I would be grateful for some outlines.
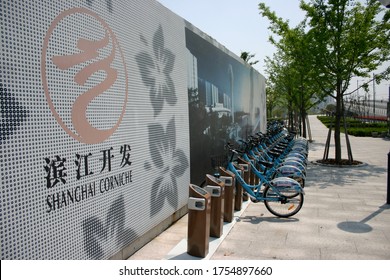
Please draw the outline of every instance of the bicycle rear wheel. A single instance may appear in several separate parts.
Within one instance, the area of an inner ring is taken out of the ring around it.
[[[278,189],[281,195],[282,195],[281,200],[268,200],[264,200],[264,204],[269,212],[276,216],[285,218],[290,217],[294,215],[299,212],[302,207],[304,199],[303,193],[298,193],[292,196],[290,191],[281,189]],[[281,196],[275,192],[270,186],[266,186],[264,190],[264,198],[277,198]]]

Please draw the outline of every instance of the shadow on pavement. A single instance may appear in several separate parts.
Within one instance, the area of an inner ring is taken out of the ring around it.
[[[310,164],[308,168],[305,187],[310,187],[311,183],[315,184],[317,186],[321,189],[332,187],[336,186],[341,187],[345,185],[357,184],[361,184],[362,181],[366,181],[371,176],[375,177],[386,173],[388,169],[378,166],[372,165],[368,165],[363,167],[347,168],[343,168],[318,165]],[[317,180],[321,177],[321,181]]]
[[[378,210],[374,212],[360,221],[347,221],[341,222],[337,225],[339,229],[349,232],[354,233],[366,233],[371,231],[374,229],[369,225],[365,223],[367,222],[384,211],[385,210],[390,209],[390,205],[386,204],[385,204],[381,206],[380,206]]]
[[[259,224],[262,222],[281,223],[287,223],[298,222],[299,220],[299,219],[291,217],[289,218],[269,217],[253,216],[242,216],[236,221],[239,222],[246,222],[254,224]]]

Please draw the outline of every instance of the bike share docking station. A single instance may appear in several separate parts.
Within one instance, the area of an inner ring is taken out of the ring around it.
[[[250,185],[253,184],[252,179],[254,182],[253,172],[251,172],[250,165],[251,167],[250,162],[245,161],[245,160],[240,157],[238,157],[238,165],[242,168],[243,172],[243,178],[246,183]],[[249,197],[247,193],[243,190],[243,201],[248,201]]]
[[[211,175],[206,175],[205,186],[204,188],[191,184],[189,188],[188,210],[188,228],[187,253],[190,255],[203,258],[208,254],[210,237],[220,238],[223,234],[224,221],[229,223],[234,220],[235,181],[234,174],[221,167],[221,176],[217,178]]]
[[[205,190],[196,185],[190,184],[189,188],[188,211],[188,228],[187,251],[188,254],[193,256],[200,257],[204,257],[208,254],[209,250],[210,223],[211,203],[211,195]]]
[[[206,185],[204,189],[211,194],[211,207],[210,230],[210,236],[218,238],[222,236],[223,232],[223,219],[225,187],[225,183],[215,177],[211,175],[207,174],[206,177]]]
[[[226,169],[225,167],[219,166],[218,172],[215,176],[207,174],[204,182],[199,187],[190,183],[190,189],[188,203],[188,228],[187,253],[192,256],[205,258],[209,251],[209,247],[210,237],[219,238],[224,235],[224,222],[227,227],[234,224],[234,217],[235,211],[241,211],[243,208],[243,203],[248,200],[249,196],[244,194],[243,187],[233,172]],[[233,165],[237,172],[238,176],[242,176],[244,182],[249,184],[256,182],[255,178],[250,169],[252,163],[239,158],[239,162],[234,162]]]
[[[300,184],[290,177],[278,177],[272,179],[271,174],[266,174],[267,167],[263,171],[263,176],[259,174],[258,168],[263,166],[270,167],[281,162],[277,161],[271,163],[257,159],[256,155],[249,154],[231,149],[231,158],[227,165],[226,169],[220,166],[218,169],[218,174],[213,175],[206,175],[206,181],[199,187],[190,184],[190,197],[188,201],[189,215],[188,224],[188,240],[187,253],[194,256],[205,257],[208,253],[209,247],[208,242],[210,237],[214,237],[219,238],[224,235],[224,226],[234,225],[234,211],[241,211],[243,207],[244,202],[249,201],[249,193],[251,194],[255,202],[264,201],[265,206],[270,213],[278,217],[287,218],[296,214],[301,208],[303,204],[303,197],[304,193]],[[295,155],[298,150],[307,150],[307,142],[295,141],[286,155]],[[299,159],[306,160],[307,155],[302,153],[302,157],[297,157],[297,163]],[[235,153],[239,155],[236,161],[233,160]],[[210,244],[213,249],[215,238]],[[284,134],[280,137],[285,140]],[[241,152],[244,156],[239,156]],[[262,148],[267,151],[266,147]],[[252,192],[255,188],[256,192]]]
[[[235,180],[235,176],[232,172],[227,170],[223,167],[219,167],[219,172],[220,176],[219,179],[225,183],[224,211],[223,214],[224,218],[224,222],[228,222],[229,223],[233,221],[234,217],[235,193],[236,195]]]

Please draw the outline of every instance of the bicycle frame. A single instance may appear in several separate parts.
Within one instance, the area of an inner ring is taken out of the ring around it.
[[[306,179],[306,177],[301,171],[298,167],[291,165],[285,165],[279,166],[277,167],[273,166],[267,170],[267,168],[265,165],[264,168],[263,173],[257,168],[255,164],[254,165],[246,152],[243,156],[244,160],[251,163],[251,169],[254,173],[260,180],[263,175],[266,178],[282,177],[297,178],[304,180]],[[262,164],[257,161],[261,160],[255,155],[250,154],[259,165],[261,165]]]
[[[276,167],[274,166],[269,169],[267,173],[268,174],[277,175],[279,178],[282,174],[285,177],[293,176],[298,177],[305,179],[305,176],[301,170],[291,162],[291,164],[289,165],[280,165]],[[263,175],[257,168],[254,164],[251,164],[251,165],[252,170],[259,179]],[[262,160],[258,157],[254,153],[250,152],[249,155],[250,155],[257,161]],[[247,153],[246,152],[243,156],[244,160],[249,162],[251,161]],[[265,171],[266,167],[264,167]],[[267,177],[270,178],[270,176]]]
[[[260,183],[257,185],[250,185],[245,182],[240,173],[234,166],[232,161],[229,161],[227,169],[235,174],[237,180],[248,194],[249,196],[258,201],[263,201],[267,200],[272,201],[280,201],[283,199],[283,195],[280,193],[279,188],[290,189],[296,193],[304,193],[304,192],[299,183],[292,179],[285,177],[281,177],[268,181],[261,173],[257,173],[261,176],[260,179]],[[264,197],[261,188],[264,184],[270,187],[274,193],[278,195],[275,197]]]
[[[289,165],[295,166],[297,168],[303,173],[306,169],[303,164],[301,158],[290,156],[289,157],[282,160],[278,158],[274,160],[268,155],[266,151],[260,151],[258,147],[255,147],[250,151],[250,155],[256,158],[266,161],[274,162],[275,166],[284,165],[287,159],[289,162],[288,166]]]
[[[287,134],[282,132],[280,133],[274,130],[275,136],[269,137],[259,133],[260,137],[250,136],[247,141],[239,140],[245,144],[244,150],[235,150],[229,142],[225,146],[231,153],[230,159],[225,166],[226,170],[234,174],[236,184],[240,185],[238,189],[242,189],[253,203],[263,202],[268,211],[277,217],[286,218],[290,217],[298,213],[302,207],[304,200],[305,167],[307,158],[307,148],[305,142],[295,140]],[[253,173],[248,177],[241,172],[249,170]],[[236,154],[239,158],[234,158]],[[269,142],[267,146],[265,141]],[[248,167],[244,169],[240,167]]]

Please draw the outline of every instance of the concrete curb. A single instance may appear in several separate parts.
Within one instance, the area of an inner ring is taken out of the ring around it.
[[[234,226],[247,208],[251,202],[249,200],[244,202],[243,202],[241,211],[235,212],[233,221],[229,223],[225,222],[223,228],[223,234],[221,237],[217,238],[210,237],[209,246],[209,251],[208,255],[204,258],[197,257],[187,254],[187,239],[183,239],[162,259],[167,260],[209,260],[213,255]]]

